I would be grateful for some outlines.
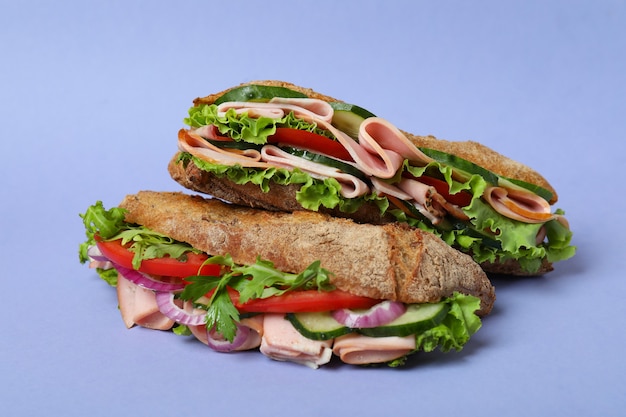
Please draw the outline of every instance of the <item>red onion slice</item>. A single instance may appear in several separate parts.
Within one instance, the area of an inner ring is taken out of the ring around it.
[[[93,245],[88,248],[87,254],[89,258],[95,261],[105,262],[109,262],[109,259],[103,255],[97,245]]]
[[[129,269],[117,264],[113,264],[115,269],[128,280],[140,286],[154,291],[167,292],[180,291],[185,287],[185,283],[167,283],[155,280],[146,274],[140,272],[132,269]]]
[[[347,309],[336,310],[331,313],[333,318],[340,323],[351,328],[372,328],[384,325],[396,319],[406,311],[406,306],[402,303],[388,300],[377,304],[367,310],[361,312],[357,312]]]
[[[181,324],[191,326],[200,325],[204,325],[206,321],[206,312],[196,313],[188,313],[174,303],[174,294],[170,292],[156,292],[156,302],[160,312],[168,318]]]
[[[235,336],[232,343],[225,339],[213,329],[207,332],[208,340],[208,346],[219,352],[232,352],[244,344],[247,340],[251,333],[250,328],[239,323],[236,323],[237,329]]]
[[[90,260],[89,266],[92,268],[108,269],[113,268],[113,264],[108,258],[104,256],[96,245],[93,245],[88,248],[87,254]]]

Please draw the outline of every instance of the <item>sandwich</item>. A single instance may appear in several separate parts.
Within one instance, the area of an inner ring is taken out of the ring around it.
[[[125,197],[119,206],[107,209],[98,201],[81,214],[87,238],[79,247],[80,261],[95,269],[104,280],[116,289],[121,316],[127,327],[139,326],[194,337],[217,352],[233,352],[256,349],[273,360],[293,362],[315,368],[330,362],[333,358],[347,364],[401,366],[409,355],[420,352],[460,350],[481,326],[481,318],[491,312],[495,298],[494,288],[484,271],[467,255],[455,250],[432,233],[397,222],[374,225],[311,211],[280,212],[238,206],[212,198],[178,192],[143,191]]]
[[[167,166],[172,178],[188,189],[239,205],[284,212],[312,211],[350,219],[360,223],[382,224],[396,222],[433,233],[454,248],[469,255],[489,273],[516,275],[539,275],[552,270],[555,262],[567,259],[574,255],[575,247],[571,245],[572,234],[563,210],[553,207],[558,199],[557,193],[547,180],[534,170],[474,141],[455,142],[407,133],[363,108],[289,83],[274,81],[261,81],[242,85],[195,100],[184,121],[188,127],[179,130],[177,151]]]

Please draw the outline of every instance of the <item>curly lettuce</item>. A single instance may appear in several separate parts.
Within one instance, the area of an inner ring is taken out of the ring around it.
[[[188,112],[189,116],[183,120],[184,123],[193,128],[209,125],[216,126],[221,135],[227,136],[238,142],[241,141],[253,144],[261,145],[267,143],[268,137],[276,133],[277,127],[283,127],[290,128],[312,132],[325,136],[330,135],[327,131],[317,128],[316,124],[307,122],[294,116],[292,112],[287,114],[283,117],[277,119],[265,117],[249,117],[246,113],[238,114],[234,109],[230,109],[219,115],[215,104],[209,105],[204,105],[191,107]]]

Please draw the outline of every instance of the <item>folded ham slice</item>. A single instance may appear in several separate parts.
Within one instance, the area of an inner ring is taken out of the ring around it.
[[[128,329],[136,325],[152,329],[163,330],[168,330],[174,325],[174,321],[168,318],[160,312],[156,302],[156,297],[154,291],[141,287],[126,279],[119,272],[117,284],[117,292],[119,307],[123,321]]]
[[[284,314],[266,314],[263,321],[263,334],[260,347],[260,351],[267,356],[272,359],[280,361],[288,361],[302,364],[314,369],[329,362],[332,356],[331,341],[317,341],[306,338],[299,333],[288,320],[285,319]]]
[[[402,357],[412,352],[416,347],[415,336],[398,337],[394,336],[388,337],[370,337],[354,333],[335,338],[333,352],[345,363],[359,365],[388,362]]]

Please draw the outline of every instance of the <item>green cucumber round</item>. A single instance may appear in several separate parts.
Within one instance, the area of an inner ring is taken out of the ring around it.
[[[237,101],[242,102],[266,102],[275,97],[292,98],[308,98],[305,94],[284,87],[276,86],[252,85],[246,85],[240,87],[234,88],[215,100],[214,104],[218,105],[225,102],[233,102]]]
[[[336,321],[332,316],[330,312],[306,312],[304,313],[288,313],[286,317],[298,331],[301,334],[305,337],[314,340],[329,340],[352,332],[352,330]]]
[[[385,325],[372,328],[362,328],[356,330],[361,334],[373,337],[380,337],[397,336],[402,337],[421,333],[440,324],[447,314],[449,310],[449,306],[445,303],[436,303],[432,304],[429,303],[425,304],[412,304],[407,306],[406,312],[396,319]]]
[[[284,151],[312,162],[318,163],[335,168],[339,169],[340,171],[354,176],[365,182],[367,181],[367,176],[359,169],[351,165],[330,157],[329,157],[306,150],[289,147],[281,147]]]
[[[553,198],[553,193],[546,189],[537,185],[518,180],[505,177],[501,177],[494,173],[472,162],[457,156],[433,149],[422,147],[418,147],[423,153],[437,161],[462,171],[468,174],[476,174],[480,176],[489,183],[495,185],[502,185],[503,181],[508,181],[514,184],[530,191],[549,201]]]
[[[366,118],[375,117],[375,115],[367,110],[355,105],[341,102],[331,102],[330,104],[334,111],[333,113],[332,124],[337,128],[347,134],[354,139],[358,139],[359,128],[361,124]]]

